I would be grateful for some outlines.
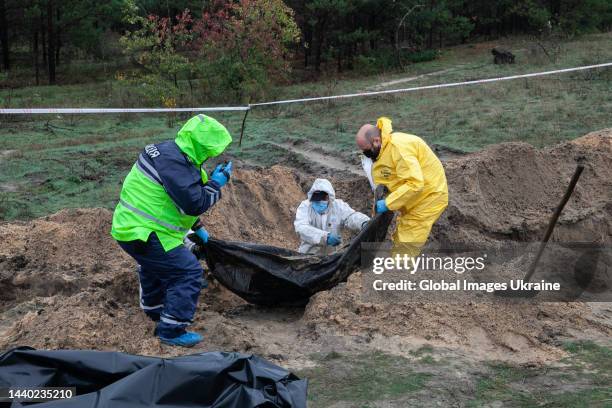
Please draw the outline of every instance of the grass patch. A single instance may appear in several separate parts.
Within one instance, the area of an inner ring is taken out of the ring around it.
[[[296,374],[309,380],[309,405],[316,408],[333,406],[352,407],[395,406],[439,406],[455,405],[471,407],[494,406],[529,407],[612,407],[612,383],[610,366],[612,349],[592,342],[571,342],[564,345],[570,355],[560,363],[543,366],[527,366],[498,362],[481,362],[467,361],[460,358],[436,360],[437,349],[426,346],[412,352],[410,359],[377,352],[369,354],[353,355],[335,352],[310,356],[318,365]]]
[[[476,397],[470,402],[470,406],[476,407],[484,405],[486,402],[503,401],[511,401],[519,406],[523,406],[524,403],[530,403],[530,396],[522,392],[513,390],[509,385],[513,382],[520,381],[535,374],[531,370],[523,369],[502,363],[489,363],[489,373],[478,380],[476,386]]]
[[[388,399],[395,399],[408,395],[424,388],[431,374],[417,372],[412,369],[410,360],[401,357],[393,356],[378,352],[354,356],[345,356],[335,353],[334,357],[321,359],[317,367],[305,370],[298,374],[309,379],[309,401],[313,407],[328,407],[340,401],[349,403],[353,406],[364,407],[370,402]]]
[[[409,352],[410,355],[419,357],[424,355],[433,353],[434,349],[433,346],[429,345],[430,344],[425,344],[416,350],[412,351]]]
[[[425,355],[419,359],[419,362],[423,364],[427,364],[431,365],[433,364],[437,364],[438,362],[435,358],[430,355]]]
[[[565,362],[572,365],[585,376],[589,377],[595,384],[602,385],[612,386],[612,348],[599,345],[591,341],[579,341],[577,342],[568,342],[564,344],[564,349],[570,353],[570,357],[566,358]]]
[[[610,377],[612,361],[612,349],[589,341],[567,342],[563,348],[571,354],[564,361],[566,367],[553,367],[531,368],[495,363],[490,364],[486,374],[477,381],[475,398],[470,402],[470,406],[477,407],[496,402],[501,402],[507,406],[526,407],[540,406],[549,407],[612,407],[612,381]]]
[[[133,165],[139,153],[146,144],[173,138],[180,127],[168,128],[163,117],[144,116],[124,121],[112,116],[96,118],[97,117],[80,117],[75,124],[69,124],[70,118],[23,121],[9,123],[9,128],[14,128],[11,132],[3,135],[3,147],[0,151],[0,219],[8,220],[40,217],[64,208],[95,207],[114,208],[118,199],[122,181]],[[232,122],[227,119],[228,126],[235,135],[236,129],[231,127]]]

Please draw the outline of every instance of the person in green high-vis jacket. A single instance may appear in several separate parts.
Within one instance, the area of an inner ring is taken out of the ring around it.
[[[203,270],[197,258],[183,243],[186,235],[198,220],[198,216],[216,204],[221,198],[221,191],[231,176],[232,162],[216,166],[209,178],[202,166],[207,159],[220,155],[233,140],[225,127],[213,118],[200,114],[187,121],[174,139],[146,146],[124,180],[120,198],[114,213],[111,234],[125,251],[137,261],[140,285],[140,306],[151,319],[157,322],[155,333],[163,343],[189,347],[203,340],[199,334],[186,331],[186,327],[192,323],[203,281]],[[204,228],[197,227],[195,233],[205,243],[208,239],[208,234]]]

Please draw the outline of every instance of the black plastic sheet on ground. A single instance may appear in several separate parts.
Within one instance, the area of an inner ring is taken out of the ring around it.
[[[265,408],[306,408],[307,380],[301,380],[284,369],[256,356],[235,353],[211,352],[168,359],[131,355],[125,353],[75,350],[63,350],[47,351],[28,348],[17,348],[0,355],[0,388],[67,387],[76,387],[77,396],[69,399],[51,401],[30,405],[24,402],[13,402],[12,407],[31,406],[38,408],[107,408],[167,407],[230,408],[260,407]],[[8,402],[0,402],[0,406],[11,406]]]
[[[304,305],[314,293],[331,288],[344,281],[361,265],[361,242],[380,242],[384,240],[393,216],[392,212],[375,215],[368,224],[350,243],[343,251],[324,257],[301,254],[295,251],[266,245],[210,239],[203,249],[203,255],[206,260],[212,274],[221,284],[250,303],[262,305]]]

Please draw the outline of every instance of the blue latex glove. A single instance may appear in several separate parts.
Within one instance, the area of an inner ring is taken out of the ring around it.
[[[210,178],[216,182],[222,187],[228,182],[231,176],[232,168],[232,163],[231,161],[226,164],[220,164],[216,166],[212,173]]]
[[[334,246],[335,246],[339,245],[341,241],[339,237],[335,234],[331,233],[329,233],[327,237],[327,245]]]
[[[383,199],[376,201],[376,213],[383,213],[389,210],[384,199]]]
[[[207,243],[209,238],[209,233],[203,228],[199,228],[199,229],[195,231],[195,234],[201,239],[203,243]]]

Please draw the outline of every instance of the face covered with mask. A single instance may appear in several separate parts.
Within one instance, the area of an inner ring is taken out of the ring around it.
[[[311,201],[311,206],[316,213],[321,214],[326,212],[328,208],[329,201],[328,194],[322,191],[316,191],[312,194]]]
[[[380,153],[382,144],[381,133],[379,129],[372,125],[366,124],[361,128],[357,134],[356,139],[357,144],[359,148],[366,157],[372,159],[370,160],[376,161]]]
[[[312,208],[319,214],[324,214],[328,207],[328,202],[326,201],[316,201],[311,203]]]
[[[375,161],[378,157],[380,153],[380,151],[381,145],[375,146],[373,143],[372,146],[368,149],[363,150],[362,153],[367,157]]]

